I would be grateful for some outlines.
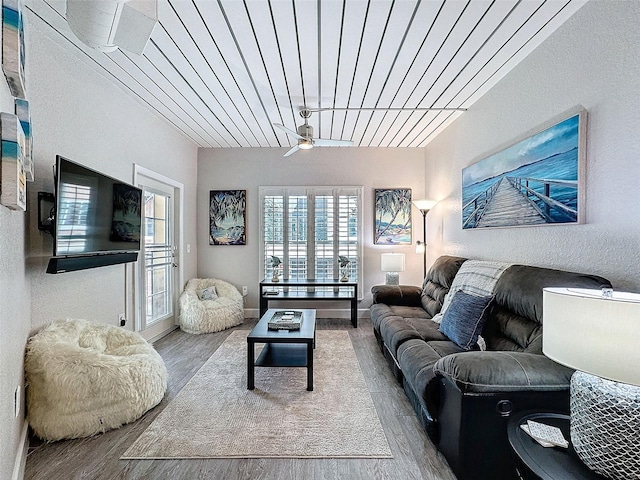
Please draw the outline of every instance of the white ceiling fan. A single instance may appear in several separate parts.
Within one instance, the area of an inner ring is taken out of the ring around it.
[[[315,138],[313,136],[313,127],[307,123],[313,111],[305,107],[298,112],[304,119],[304,124],[297,127],[297,132],[290,129],[280,124],[274,123],[273,125],[284,131],[289,135],[297,139],[298,143],[283,155],[286,157],[294,153],[300,149],[310,149],[316,146],[353,146],[353,142],[349,140],[339,140]]]

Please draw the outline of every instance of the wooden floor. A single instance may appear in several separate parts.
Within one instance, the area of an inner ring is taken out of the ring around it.
[[[173,398],[234,329],[212,334],[192,335],[176,330],[154,344],[165,361],[169,372],[169,384],[167,393],[161,403],[136,422],[91,438],[63,441],[45,444],[32,437],[26,465],[25,479],[49,480],[92,479],[222,479],[226,480],[253,479],[303,480],[312,479],[403,479],[433,479],[456,480],[442,455],[436,450],[422,429],[402,389],[392,375],[376,343],[369,320],[363,319],[357,329],[352,328],[348,320],[318,319],[317,329],[347,329],[349,333],[393,454],[394,459],[206,459],[184,460],[118,460],[124,452]],[[251,329],[256,320],[248,320],[236,329]]]

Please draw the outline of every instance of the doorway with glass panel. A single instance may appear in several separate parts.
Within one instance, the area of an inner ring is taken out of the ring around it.
[[[159,337],[174,329],[176,325],[176,305],[178,288],[178,257],[177,238],[175,226],[179,224],[178,218],[180,213],[175,200],[176,187],[145,175],[138,175],[137,184],[143,191],[143,240],[138,262],[137,289],[137,329],[146,339],[151,340]]]

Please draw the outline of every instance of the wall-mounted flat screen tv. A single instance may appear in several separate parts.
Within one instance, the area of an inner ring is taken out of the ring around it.
[[[93,170],[57,155],[55,172],[56,194],[56,204],[54,228],[54,257],[50,260],[47,273],[55,273],[135,261],[140,248],[141,228],[142,191],[138,188]]]

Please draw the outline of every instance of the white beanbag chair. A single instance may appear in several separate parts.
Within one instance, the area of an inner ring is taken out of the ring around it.
[[[243,299],[236,287],[227,282],[217,279],[194,279],[189,280],[179,299],[179,324],[181,329],[187,333],[198,334],[216,332],[241,324],[244,320]]]
[[[56,320],[30,339],[27,345],[25,363],[27,390],[27,418],[36,435],[48,441],[89,436],[119,427],[135,420],[161,401],[167,388],[167,370],[161,357],[141,335],[115,326],[83,320]]]

